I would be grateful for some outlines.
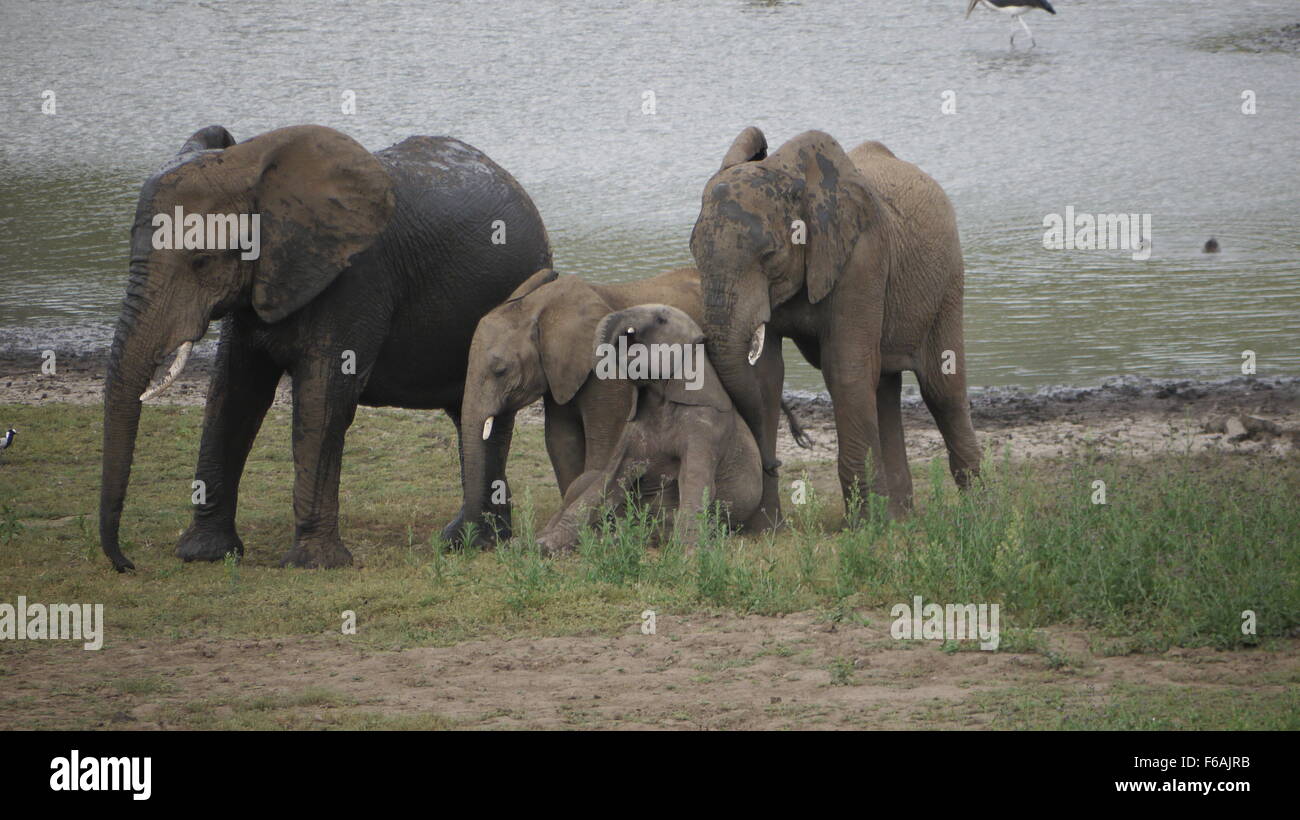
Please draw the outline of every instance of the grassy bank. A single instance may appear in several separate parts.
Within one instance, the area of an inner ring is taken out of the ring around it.
[[[342,488],[343,536],[363,567],[333,572],[281,570],[274,565],[292,537],[288,411],[273,411],[249,461],[242,489],[240,528],[249,553],[241,563],[182,565],[170,552],[187,519],[202,408],[160,407],[146,410],[124,522],[126,551],[140,569],[131,575],[114,575],[99,550],[96,529],[100,411],[90,406],[6,406],[2,416],[23,432],[0,466],[0,599],[104,602],[108,626],[105,647],[133,638],[272,637],[338,633],[344,609],[357,613],[359,639],[378,647],[447,645],[473,637],[611,634],[636,621],[642,609],[676,612],[717,610],[761,614],[817,610],[836,620],[903,601],[1000,603],[1006,649],[1038,627],[1066,622],[1096,629],[1103,652],[1165,649],[1174,645],[1236,647],[1287,634],[1300,625],[1300,462],[1213,455],[1126,461],[1089,456],[1069,462],[988,460],[981,488],[959,495],[938,461],[917,470],[917,514],[890,524],[868,514],[857,528],[842,530],[832,464],[786,465],[786,482],[805,475],[812,490],[790,530],[774,536],[716,539],[688,557],[675,546],[646,550],[647,528],[634,521],[586,537],[578,556],[543,560],[526,543],[483,553],[445,551],[433,536],[460,502],[452,426],[442,414],[363,409],[349,437]],[[521,531],[549,516],[559,504],[537,426],[519,428],[510,467]],[[1256,635],[1242,634],[1242,612],[1256,612]],[[1106,505],[1092,504],[1097,479],[1106,484]]]

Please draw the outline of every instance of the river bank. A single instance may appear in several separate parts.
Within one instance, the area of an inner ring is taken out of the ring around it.
[[[1157,379],[1121,375],[1094,386],[1055,386],[1029,390],[1003,387],[976,387],[971,390],[972,418],[987,453],[1000,456],[1009,451],[1013,458],[1061,456],[1086,448],[1131,454],[1195,452],[1210,450],[1276,456],[1294,455],[1300,439],[1300,377],[1242,377],[1213,381]],[[56,354],[54,375],[43,375],[38,353],[0,349],[0,404],[98,404],[101,400],[107,357],[96,353]],[[826,392],[788,391],[785,396],[814,442],[810,449],[799,448],[783,425],[777,454],[786,463],[833,460],[837,451],[832,407]],[[905,389],[903,414],[910,459],[926,460],[945,454],[941,438],[919,396]],[[157,402],[175,405],[203,405],[213,361],[213,342],[199,344],[186,370]],[[540,424],[543,416],[538,402],[520,413],[520,424]],[[275,404],[285,407],[290,401],[290,380],[286,377],[280,385]]]

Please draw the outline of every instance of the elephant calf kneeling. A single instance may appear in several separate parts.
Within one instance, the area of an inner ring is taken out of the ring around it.
[[[597,375],[603,378],[626,378],[636,387],[636,397],[626,425],[606,467],[587,472],[570,486],[562,507],[539,536],[539,544],[545,552],[568,551],[577,545],[580,530],[608,507],[617,510],[627,497],[656,504],[664,513],[672,512],[674,534],[689,547],[698,541],[701,512],[718,502],[734,525],[747,521],[758,511],[762,493],[762,464],[756,441],[721,384],[704,351],[704,335],[696,322],[679,309],[666,305],[643,305],[608,314],[596,329]]]

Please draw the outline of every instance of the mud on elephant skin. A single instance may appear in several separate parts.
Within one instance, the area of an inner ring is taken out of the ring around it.
[[[775,454],[776,417],[783,377],[782,338],[791,338],[808,362],[822,371],[833,403],[839,444],[838,473],[846,504],[871,492],[889,496],[891,513],[900,514],[911,506],[912,483],[904,446],[900,401],[902,371],[912,370],[947,446],[951,471],[958,485],[965,488],[978,471],[980,454],[969,416],[962,312],[964,270],[954,211],[940,186],[916,166],[899,159],[881,143],[869,141],[846,153],[831,136],[814,130],[798,135],[769,156],[763,132],[750,126],[735,139],[716,174],[705,184],[700,212],[691,236],[691,249],[701,274],[708,350],[713,364],[758,442],[765,467],[763,509],[770,523],[780,519]]]
[[[634,404],[611,457],[603,469],[586,473],[570,486],[562,507],[539,535],[538,544],[546,554],[574,549],[581,530],[605,509],[620,512],[628,495],[673,518],[673,534],[689,548],[698,540],[701,513],[716,503],[734,528],[751,521],[758,510],[762,488],[762,466],[757,445],[704,353],[704,333],[690,316],[671,306],[650,303],[611,313],[602,320],[595,334],[595,351],[606,356],[619,344],[642,345],[653,354],[655,345],[676,346],[680,363],[695,362],[696,373],[677,367],[648,374],[627,370],[634,392]]]
[[[538,269],[552,263],[547,233],[530,198],[510,175],[473,147],[452,138],[417,136],[373,154],[339,131],[317,126],[286,127],[237,143],[225,129],[214,125],[196,133],[141,189],[133,227],[126,294],[111,348],[104,392],[104,437],[99,536],[105,553],[120,572],[133,566],[120,549],[119,533],[145,391],[156,368],[175,349],[178,357],[151,398],[183,369],[186,354],[215,318],[221,320],[221,336],[209,388],[196,475],[205,493],[175,551],[184,560],[215,560],[244,551],[235,527],[239,485],[247,456],[283,373],[292,376],[295,539],[282,564],[331,568],[352,562],[338,532],[338,488],[344,439],[358,404],[445,409],[458,424],[470,340],[477,320]],[[211,247],[213,217],[220,215],[256,215],[260,220],[260,255]],[[156,217],[186,214],[184,248],[155,240]],[[486,455],[490,474],[504,478],[511,416],[500,420],[501,436]],[[206,237],[200,226],[191,237],[189,219],[208,222]]]
[[[464,522],[476,522],[475,537],[481,546],[490,542],[493,525],[483,512],[491,507],[492,477],[486,466],[487,447],[501,432],[496,420],[504,413],[514,413],[542,397],[544,403],[546,444],[561,497],[584,472],[602,469],[608,462],[629,415],[635,393],[628,382],[599,379],[593,375],[596,359],[590,342],[600,321],[612,312],[649,302],[678,308],[698,324],[704,313],[697,269],[687,267],[668,271],[649,278],[614,284],[591,283],[573,275],[560,275],[549,269],[539,271],[480,320],[471,345],[461,419],[469,434],[463,439],[463,518],[449,524],[443,533],[449,542],[460,543],[465,539]],[[792,434],[801,447],[810,445],[795,416],[786,408]]]

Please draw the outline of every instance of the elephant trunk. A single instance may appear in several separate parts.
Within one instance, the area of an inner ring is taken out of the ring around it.
[[[201,337],[206,327],[206,311],[173,297],[172,290],[149,285],[145,264],[133,265],[130,279],[110,351],[104,390],[104,419],[99,528],[102,549],[118,571],[134,568],[132,562],[122,554],[119,539],[121,515],[129,482],[143,399],[159,392],[174,380],[184,365],[193,339]],[[159,363],[176,348],[177,359],[160,385],[146,394],[152,376]]]
[[[766,433],[762,391],[757,364],[765,348],[769,311],[766,304],[746,307],[729,292],[705,291],[705,331],[707,352],[722,384],[761,447]]]
[[[485,514],[502,505],[493,503],[495,488],[491,486],[491,476],[497,472],[489,461],[493,456],[489,444],[495,436],[510,435],[509,424],[504,421],[498,423],[497,416],[500,405],[468,393],[462,411],[462,477],[463,503],[461,520],[464,525],[472,523],[480,528],[480,535],[486,535],[485,529],[490,529],[495,522],[486,520]]]
[[[764,421],[762,391],[755,369],[748,361],[751,348],[751,338],[710,341],[708,348],[710,360],[723,386],[730,396],[734,404],[752,431],[756,442],[764,442]]]
[[[104,418],[100,510],[100,534],[102,549],[118,572],[133,568],[133,563],[122,554],[119,542],[120,520],[132,466],[134,449],[141,412],[141,396],[147,387],[161,354],[156,333],[150,333],[145,323],[152,313],[140,277],[133,275],[117,326],[109,357],[104,392]]]

